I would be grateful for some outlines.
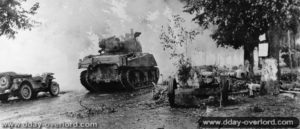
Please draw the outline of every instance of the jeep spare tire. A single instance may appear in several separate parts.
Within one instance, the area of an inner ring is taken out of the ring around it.
[[[3,75],[5,76],[1,76],[0,79],[0,90],[4,90],[9,89],[12,83],[11,81],[11,77],[8,75]]]

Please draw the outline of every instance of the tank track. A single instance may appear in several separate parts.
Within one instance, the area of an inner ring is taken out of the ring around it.
[[[120,75],[121,77],[121,82],[124,87],[126,87],[127,88],[125,89],[136,90],[144,88],[151,87],[154,85],[152,84],[154,81],[155,85],[158,81],[159,77],[159,72],[158,68],[154,67],[153,68],[147,69],[139,68],[122,70]]]
[[[80,79],[81,83],[85,88],[91,92],[96,92],[103,91],[109,89],[111,90],[112,88],[110,87],[117,87],[118,89],[135,90],[141,89],[149,87],[151,87],[153,86],[152,82],[157,83],[159,78],[159,72],[158,68],[154,67],[150,67],[152,68],[129,68],[120,70],[119,75],[120,81],[117,83],[103,83],[99,84],[90,80],[88,75],[89,75],[88,71],[86,70],[82,72],[81,73]]]
[[[97,90],[93,88],[93,86],[90,82],[89,84],[88,77],[87,70],[85,70],[81,72],[80,79],[81,83],[85,88],[91,92],[96,92]]]
[[[88,74],[89,76],[88,70],[84,70],[86,71],[82,71],[81,74],[80,79],[81,83],[85,88],[91,92],[99,92],[107,90],[105,91],[113,90],[109,87],[112,85],[115,85],[113,84],[101,83],[99,84],[91,80],[90,81]],[[101,85],[101,87],[98,86]]]

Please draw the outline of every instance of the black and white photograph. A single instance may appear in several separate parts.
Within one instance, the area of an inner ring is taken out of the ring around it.
[[[214,129],[227,128],[240,129],[299,128],[300,108],[300,0],[0,0],[0,129],[204,129]]]

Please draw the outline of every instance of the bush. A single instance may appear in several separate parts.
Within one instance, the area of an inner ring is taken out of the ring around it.
[[[183,57],[179,60],[178,69],[178,76],[179,82],[180,80],[183,84],[184,85],[186,86],[187,84],[188,79],[191,78],[191,74],[190,73],[192,69],[192,67],[191,63],[189,59],[184,59]]]
[[[283,73],[281,76],[280,80],[287,82],[290,82],[297,81],[297,73]]]

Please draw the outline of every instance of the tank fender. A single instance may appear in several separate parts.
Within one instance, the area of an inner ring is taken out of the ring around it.
[[[89,58],[85,57],[84,59],[80,59],[78,64],[78,68],[80,69],[83,68],[87,68],[91,63],[92,65],[92,58]]]

